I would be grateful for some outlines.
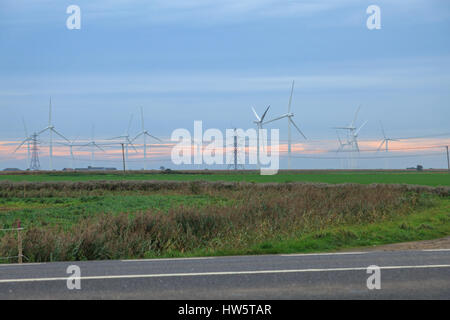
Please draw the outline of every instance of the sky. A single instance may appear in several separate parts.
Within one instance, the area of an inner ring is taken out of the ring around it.
[[[292,108],[294,119],[308,138],[306,142],[297,132],[293,134],[296,156],[292,163],[295,168],[333,168],[342,166],[335,151],[339,145],[333,127],[348,125],[359,105],[358,125],[368,121],[360,133],[361,149],[375,150],[381,137],[380,120],[390,138],[421,138],[391,143],[393,149],[447,145],[450,139],[450,2],[446,0],[306,0],[149,0],[56,0],[1,0],[0,5],[0,167],[26,167],[26,149],[11,153],[25,136],[22,116],[26,124],[28,134],[43,129],[48,123],[48,104],[51,96],[53,107],[53,125],[70,140],[89,141],[95,125],[94,137],[99,142],[125,133],[132,114],[130,136],[140,132],[140,107],[144,108],[146,129],[164,141],[169,147],[152,146],[155,153],[149,167],[170,166],[170,153],[169,139],[174,129],[185,128],[192,131],[194,120],[202,120],[205,128],[250,128],[254,126],[252,106],[261,114],[269,104],[268,118],[287,112],[291,81],[295,80]],[[446,161],[441,148],[419,150],[409,156],[392,151],[391,166],[401,168],[421,164],[427,167],[445,167]],[[91,162],[89,148],[76,149],[76,165],[119,166],[120,152],[112,147],[106,154],[99,151]],[[78,5],[81,10],[81,30],[69,30],[66,26],[68,5]],[[381,29],[369,30],[366,25],[368,5],[377,4],[381,10]],[[71,166],[68,147],[55,146],[54,167],[58,169]],[[360,168],[377,168],[388,165],[373,152],[359,161]],[[48,136],[43,135],[40,156],[42,168],[48,168]],[[131,152],[130,168],[142,168],[142,150],[136,141],[140,153]],[[279,128],[282,144],[286,144],[287,126],[285,120],[267,127]],[[309,158],[319,150],[330,159]],[[416,157],[419,152],[428,153]]]

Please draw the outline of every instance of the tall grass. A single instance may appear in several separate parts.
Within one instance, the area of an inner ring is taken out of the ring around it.
[[[24,255],[31,261],[82,260],[154,257],[173,254],[194,252],[199,250],[208,251],[243,249],[265,241],[291,239],[312,231],[318,231],[331,226],[369,224],[408,214],[419,206],[432,205],[430,194],[446,197],[450,195],[450,188],[436,188],[399,185],[373,185],[365,186],[352,184],[338,185],[291,183],[283,184],[264,184],[197,182],[164,182],[126,181],[106,182],[89,182],[0,183],[0,197],[48,197],[54,195],[78,196],[82,194],[133,192],[171,192],[188,195],[206,194],[228,198],[227,205],[211,204],[197,208],[192,206],[178,205],[165,212],[153,208],[134,213],[107,214],[103,213],[83,219],[68,229],[61,226],[30,226],[24,234]],[[0,234],[0,256],[17,256],[17,242],[14,234]]]

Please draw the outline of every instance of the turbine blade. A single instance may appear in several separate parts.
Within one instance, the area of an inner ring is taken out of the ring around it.
[[[283,115],[278,117],[265,122],[262,124],[267,124],[273,122],[284,118],[288,116],[287,114]]]
[[[368,121],[365,121],[359,128],[355,133],[356,137],[357,136],[362,128],[366,125]]]
[[[117,136],[112,138],[108,138],[105,140],[113,140],[126,138],[126,136]]]
[[[145,134],[150,137],[160,142],[162,142],[162,140],[152,135],[147,132]]]
[[[141,105],[141,117],[142,131],[146,130],[145,129],[144,122],[144,117],[143,108]]]
[[[258,121],[261,122],[261,120],[254,108],[252,107],[253,112]]]
[[[52,128],[53,129],[49,129],[65,140],[70,143],[70,141],[56,130]]]
[[[132,114],[130,117],[129,124],[127,130],[127,136],[129,136],[129,132],[132,124],[133,116]]]
[[[361,106],[362,105],[359,105],[355,114],[351,127],[355,127],[355,123],[357,119]]]
[[[269,105],[263,114],[260,121],[262,122],[264,119],[270,107],[270,105]]]
[[[133,141],[134,141],[138,138],[144,134],[146,133],[144,132],[142,132],[137,135],[132,139],[130,140]]]
[[[359,154],[360,151],[359,146],[357,140],[354,141],[356,149]]]
[[[28,134],[26,124],[23,116],[22,119],[23,124],[26,137],[28,137]]]
[[[52,114],[52,103],[51,98],[50,96],[49,107],[49,126],[51,126]]]
[[[293,79],[292,84],[291,90],[288,106],[288,113],[292,112],[291,111],[291,106],[293,94],[294,86],[295,82]]]
[[[134,149],[135,153],[139,153],[138,152],[134,145],[130,140],[130,139],[127,138],[128,144],[128,145],[132,145],[130,146]]]
[[[300,129],[291,118],[290,116],[289,119],[290,123],[292,123],[297,130],[305,139],[306,141],[307,139],[307,138]]]
[[[19,145],[14,151],[13,153],[14,153],[22,147],[26,142],[30,140],[30,138],[26,138],[28,139],[23,140]]]
[[[46,128],[40,131],[36,134],[38,136],[51,128],[47,127]]]
[[[386,136],[384,128],[382,123],[380,120],[380,124],[384,139],[386,139]]]
[[[339,134],[337,130],[336,131],[336,135],[337,133],[338,140],[340,144],[341,147],[342,145],[343,144]]]
[[[93,144],[92,142],[93,146],[97,147],[99,149],[104,152],[106,151],[97,144],[98,143],[93,142]]]
[[[380,145],[377,150],[377,152],[379,152],[383,146],[385,144],[386,140],[382,140],[381,144]]]

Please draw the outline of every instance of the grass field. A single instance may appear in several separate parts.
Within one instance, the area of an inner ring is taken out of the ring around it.
[[[79,181],[112,180],[159,180],[194,181],[198,180],[207,181],[237,181],[261,183],[272,182],[284,183],[289,182],[319,182],[336,184],[343,183],[353,183],[368,184],[375,183],[398,184],[407,184],[437,186],[450,186],[450,174],[445,171],[438,172],[434,171],[417,172],[405,171],[289,171],[291,172],[281,171],[279,174],[271,176],[263,176],[255,171],[241,171],[235,174],[231,171],[219,172],[221,171],[209,172],[202,171],[192,172],[187,171],[179,174],[175,172],[168,174],[163,174],[159,172],[150,172],[146,173],[140,172],[123,174],[119,172],[115,173],[67,173],[59,172],[28,174],[0,174],[0,180],[17,181],[33,181],[37,182],[48,181]]]
[[[175,181],[119,181],[120,175],[111,175],[115,180],[105,181],[105,175],[95,175],[103,179],[89,181],[89,175],[55,175],[49,176],[63,178],[67,181],[42,182],[0,181],[0,228],[13,227],[19,219],[26,229],[24,236],[24,253],[30,261],[143,258],[209,255],[327,251],[362,245],[384,244],[402,241],[431,239],[450,235],[450,188],[419,187],[400,185],[367,185],[349,184],[341,185],[286,183],[266,183]],[[0,232],[0,257],[17,255],[17,241],[15,233]],[[181,175],[185,180],[216,176],[213,174],[175,174],[157,175],[153,176],[174,178]],[[240,174],[251,179],[258,175]],[[239,175],[222,174],[231,179]],[[425,176],[416,174],[415,179]],[[369,173],[360,173],[367,178]]]

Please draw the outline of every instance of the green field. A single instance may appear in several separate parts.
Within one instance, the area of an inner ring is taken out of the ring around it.
[[[47,181],[73,181],[118,180],[165,180],[194,181],[198,180],[209,181],[239,181],[260,183],[269,182],[276,182],[280,183],[293,182],[317,182],[337,184],[342,183],[353,183],[368,184],[375,183],[398,184],[406,184],[436,186],[450,186],[450,174],[444,171],[440,172],[430,171],[420,172],[398,171],[292,171],[288,172],[282,171],[279,174],[271,176],[262,176],[257,172],[253,171],[233,173],[234,172],[196,172],[190,173],[188,171],[181,173],[162,174],[158,172],[148,173],[144,173],[140,172],[123,174],[119,172],[115,173],[61,173],[63,172],[28,174],[0,174],[0,180],[19,181],[34,181],[38,182]]]
[[[386,178],[398,174],[414,182],[427,180],[430,185],[447,176],[436,173],[405,173],[377,174],[365,172],[351,174],[339,172],[326,174],[300,173],[283,175],[297,180],[313,176],[321,182],[337,177],[345,182],[357,182],[358,177],[363,184],[350,184],[248,183],[197,181],[192,180],[219,180],[238,181],[258,179],[271,182],[281,177],[261,177],[256,174],[173,174],[101,175],[72,174],[18,175],[12,176],[21,180],[14,182],[0,181],[0,229],[14,227],[19,219],[25,229],[23,239],[25,256],[32,262],[47,261],[194,256],[199,255],[215,255],[327,251],[359,246],[438,238],[450,235],[450,188],[419,187],[402,185],[367,185],[370,176]],[[0,257],[17,255],[17,233],[0,232]],[[159,180],[179,179],[192,181],[154,181]]]

